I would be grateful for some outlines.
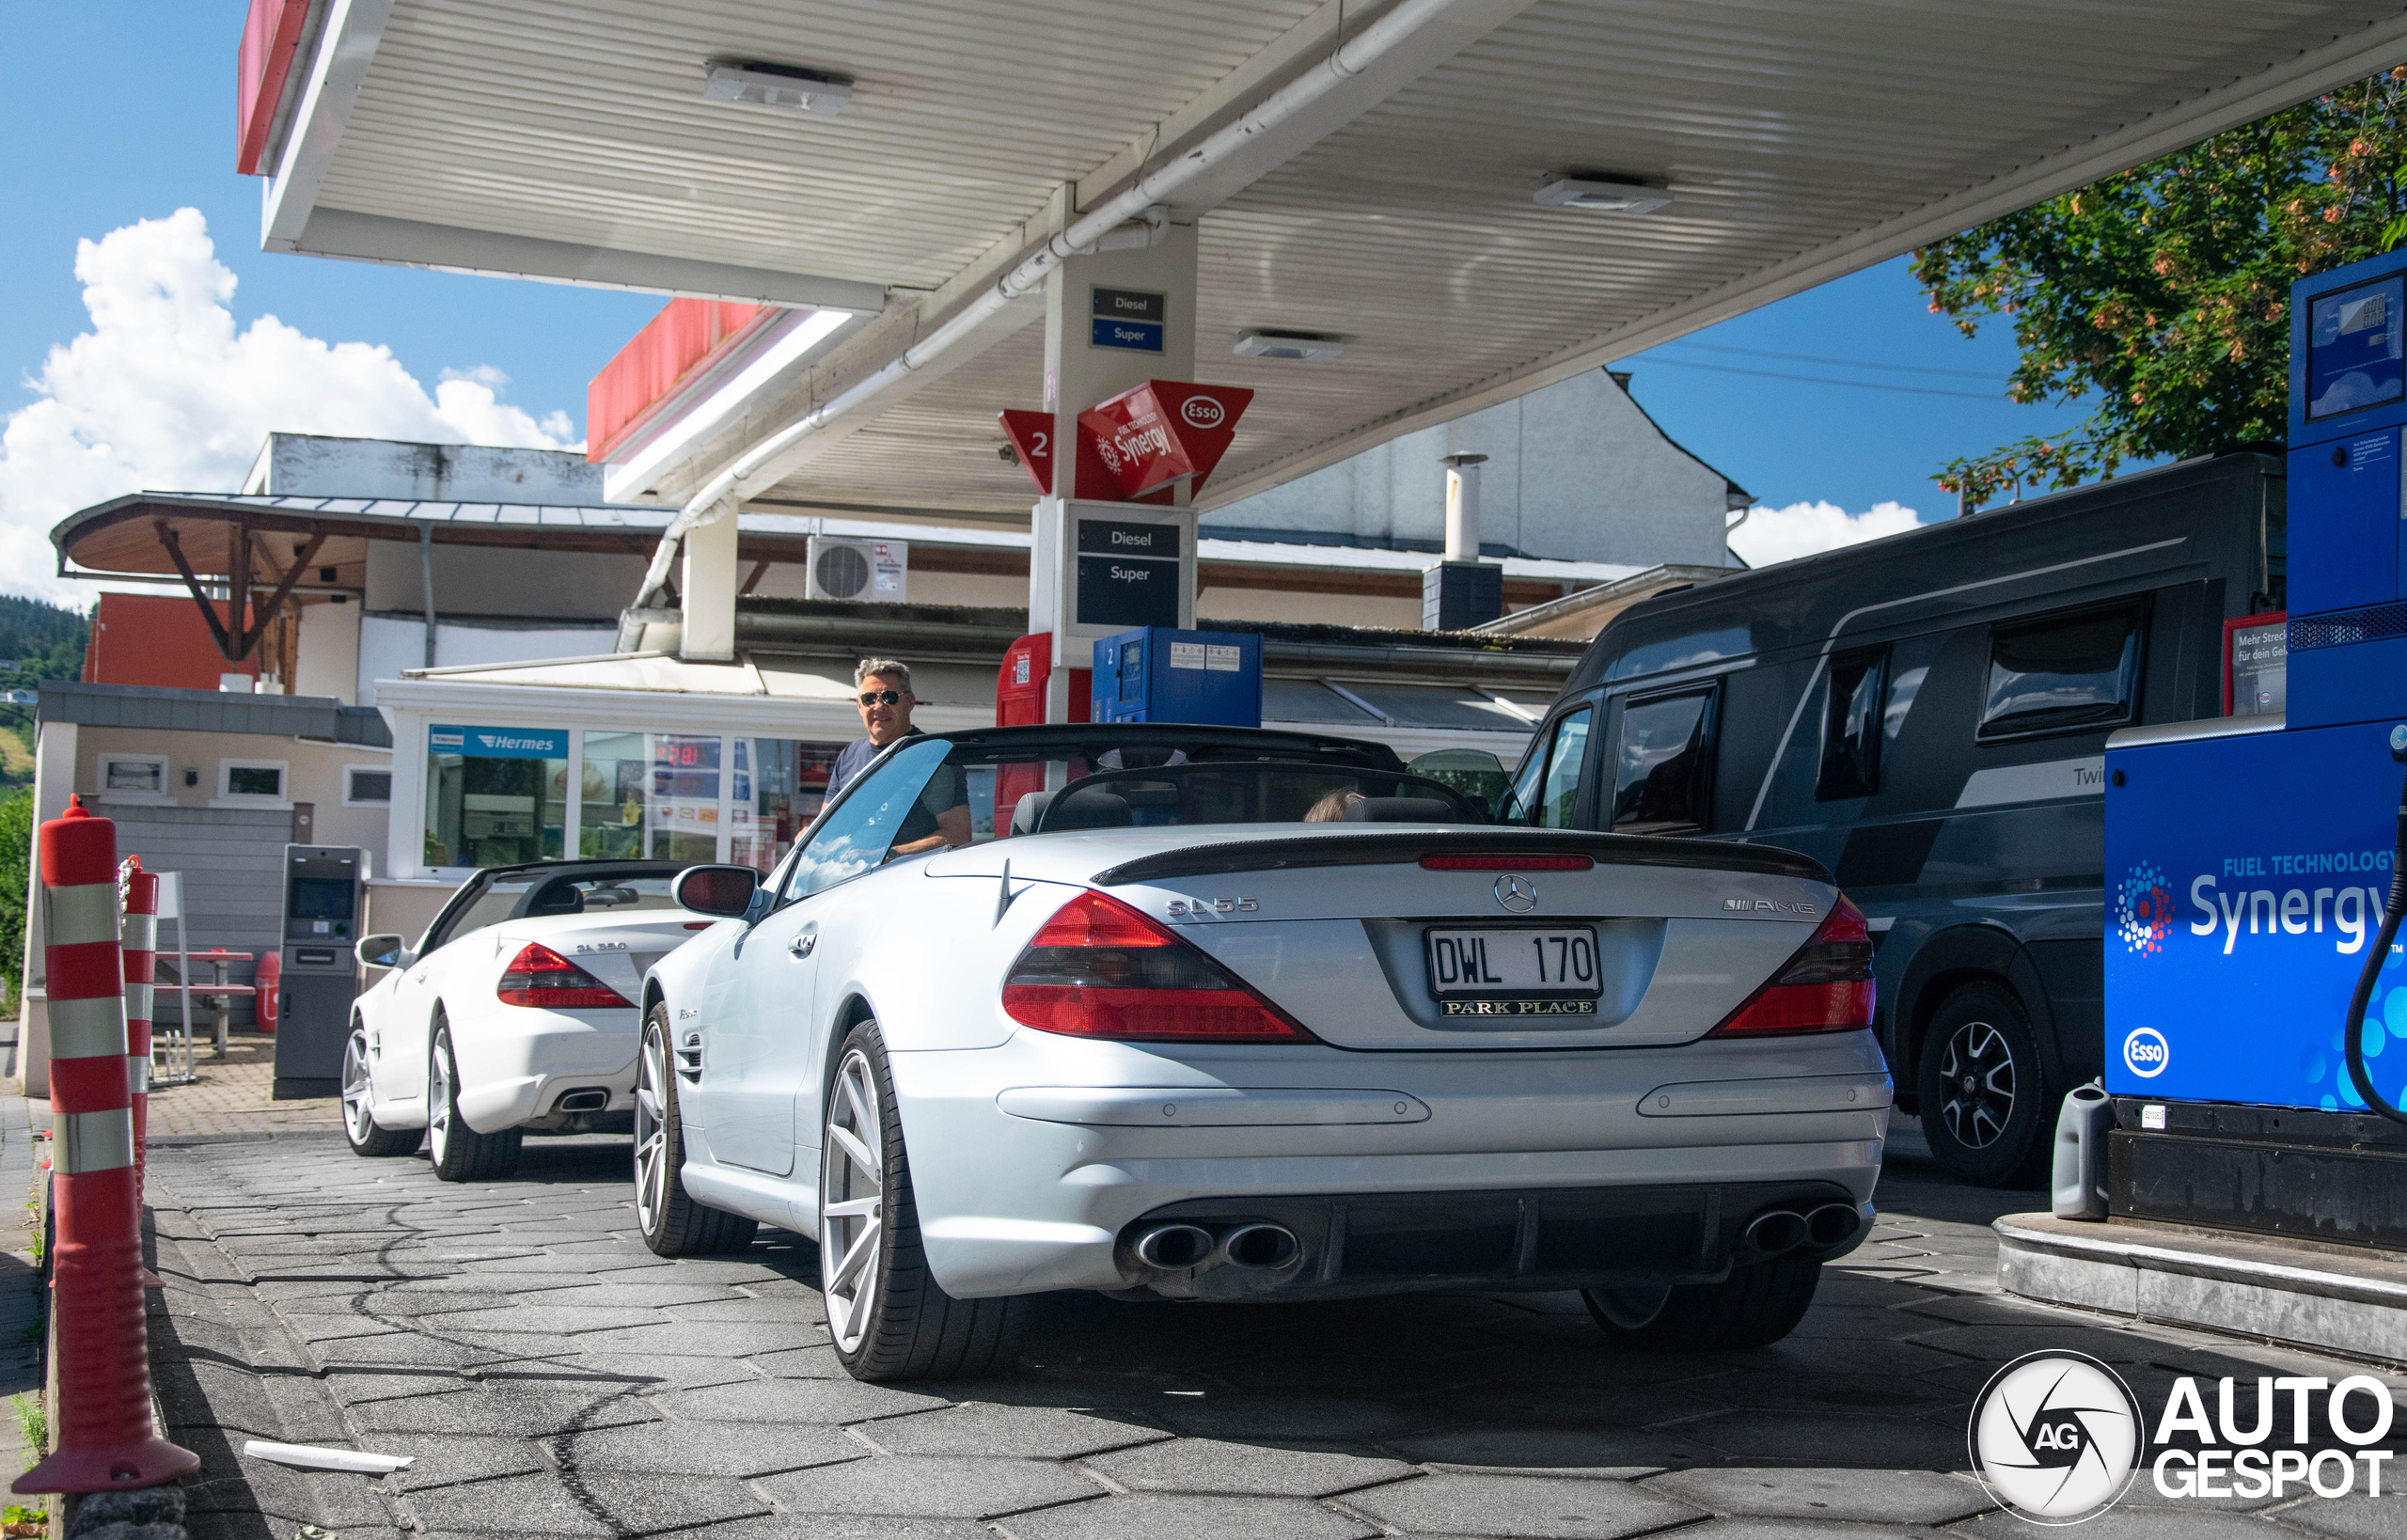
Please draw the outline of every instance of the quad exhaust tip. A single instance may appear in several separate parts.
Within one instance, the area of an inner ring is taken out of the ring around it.
[[[1210,1233],[1193,1224],[1175,1223],[1157,1226],[1141,1234],[1133,1247],[1138,1259],[1150,1268],[1167,1271],[1181,1271],[1197,1267],[1212,1257],[1217,1246]]]
[[[1744,1233],[1747,1243],[1757,1251],[1768,1256],[1783,1254],[1804,1243],[1808,1237],[1809,1229],[1806,1218],[1793,1211],[1785,1209],[1770,1209],[1757,1216],[1748,1224]]]
[[[1818,1249],[1839,1244],[1854,1234],[1862,1222],[1860,1213],[1851,1204],[1833,1202],[1814,1208],[1805,1217],[1807,1234],[1812,1245]]]
[[[1256,1270],[1274,1270],[1287,1266],[1300,1255],[1300,1245],[1294,1234],[1283,1226],[1268,1223],[1250,1223],[1228,1231],[1220,1239],[1218,1249],[1220,1259],[1236,1267]]]

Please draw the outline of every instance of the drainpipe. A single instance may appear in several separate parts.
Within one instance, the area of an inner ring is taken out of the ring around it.
[[[1189,150],[1109,199],[1054,237],[942,325],[885,367],[750,449],[703,485],[665,527],[634,604],[639,609],[651,604],[666,583],[677,545],[688,530],[732,514],[739,498],[738,489],[751,474],[794,444],[857,408],[968,337],[1004,306],[1039,290],[1046,275],[1067,258],[1124,244],[1153,244],[1168,216],[1158,206],[1250,141],[1306,111],[1332,89],[1358,75],[1425,27],[1458,10],[1484,8],[1485,0],[1404,0],[1394,9],[1353,38],[1339,44],[1323,61]],[[1144,223],[1146,231],[1122,231],[1132,220]]]
[[[431,668],[436,665],[436,613],[432,556],[432,520],[420,522],[419,532],[424,623],[423,667]]]

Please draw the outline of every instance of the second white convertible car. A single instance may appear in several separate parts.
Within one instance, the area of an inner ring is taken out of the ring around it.
[[[1871,949],[1863,919],[1810,859],[1744,845],[1489,825],[1487,809],[1446,784],[1408,775],[1384,746],[1266,731],[1160,726],[1003,728],[905,740],[847,790],[763,887],[743,867],[697,867],[679,878],[684,903],[731,917],[652,970],[636,1102],[637,1214],[651,1248],[666,1254],[742,1245],[761,1221],[817,1235],[833,1344],[853,1375],[875,1380],[982,1373],[1001,1359],[1017,1296],[1072,1288],[1224,1301],[1324,1299],[1407,1290],[1583,1290],[1602,1328],[1635,1344],[1749,1345],[1786,1335],[1810,1304],[1821,1262],[1853,1248],[1868,1228],[1892,1088],[1872,1033]]]
[[[354,1151],[368,1157],[407,1155],[417,1150],[423,1129],[437,1175],[449,1181],[494,1180],[514,1170],[525,1131],[604,1131],[628,1125],[637,1045],[641,980],[654,962],[710,925],[709,919],[679,906],[671,893],[674,863],[619,860],[549,862],[480,871],[454,894],[414,949],[396,934],[364,937],[354,949],[364,965],[392,970],[357,998],[342,1072],[343,1125]]]

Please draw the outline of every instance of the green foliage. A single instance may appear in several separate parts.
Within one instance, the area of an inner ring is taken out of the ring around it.
[[[27,897],[31,870],[33,835],[33,793],[28,787],[0,796],[0,980],[5,980],[7,998],[12,1003],[18,997],[22,982]]]
[[[38,680],[71,680],[80,677],[91,621],[84,611],[31,598],[0,594],[0,688],[30,688]]]
[[[2022,357],[2006,394],[2016,401],[2097,400],[2092,416],[2070,434],[2032,437],[1946,464],[1938,483],[1976,508],[2018,483],[2067,487],[2113,474],[2125,460],[2188,457],[2284,439],[2287,426],[2289,288],[2295,279],[2379,254],[2407,238],[2407,67],[2402,67],[1921,249],[1913,266],[1936,313],[1947,314],[1971,337],[1984,316],[2009,316]]]

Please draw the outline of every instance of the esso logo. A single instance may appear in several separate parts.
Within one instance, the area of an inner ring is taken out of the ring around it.
[[[1206,396],[1199,395],[1188,398],[1180,407],[1180,416],[1188,426],[1201,430],[1218,429],[1226,418],[1225,409],[1216,399]]]
[[[2127,1067],[2133,1075],[2149,1079],[2163,1073],[2169,1061],[2169,1045],[2161,1032],[2149,1028],[2139,1028],[2130,1033],[2124,1042],[2122,1053]]]

